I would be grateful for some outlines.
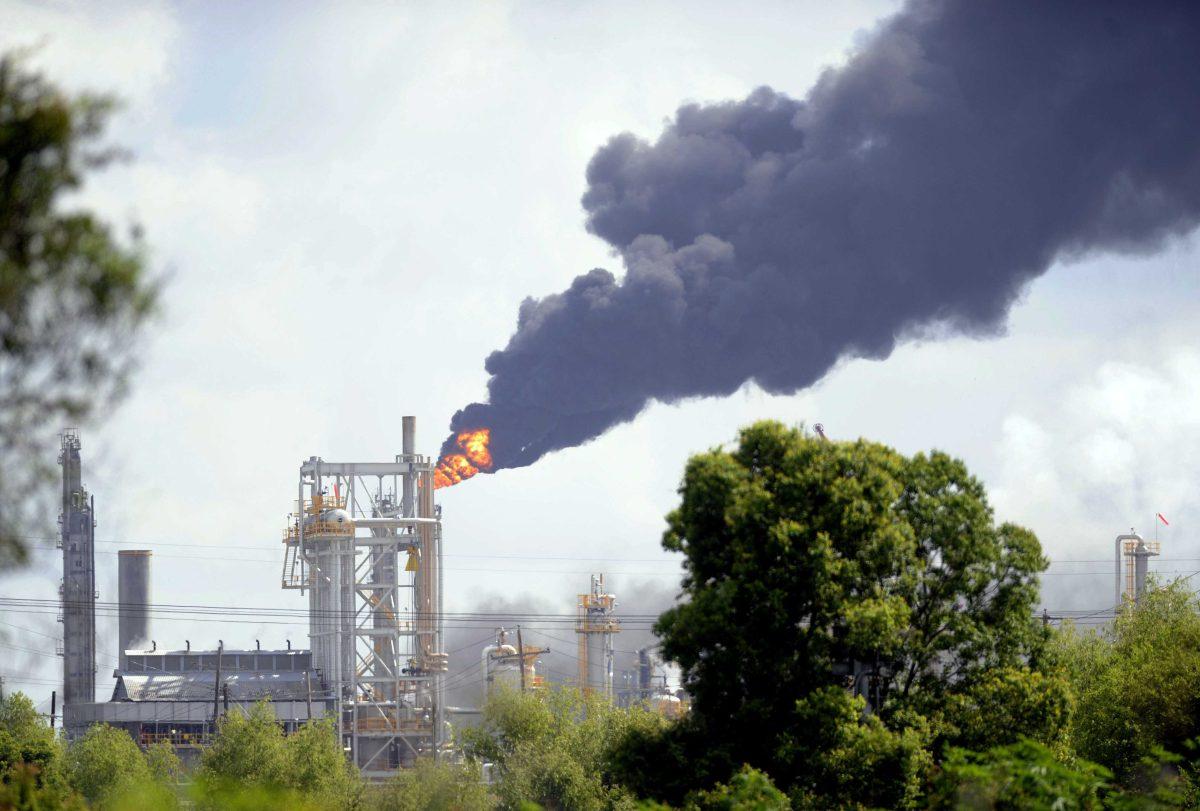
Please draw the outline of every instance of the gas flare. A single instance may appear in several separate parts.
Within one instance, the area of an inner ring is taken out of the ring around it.
[[[461,453],[444,453],[439,460],[434,476],[435,489],[451,486],[472,477],[481,471],[490,472],[493,466],[493,460],[489,449],[490,437],[490,429],[482,428],[458,433],[454,440]]]

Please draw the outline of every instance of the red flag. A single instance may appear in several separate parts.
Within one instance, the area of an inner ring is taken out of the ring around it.
[[[1169,525],[1169,521],[1164,517],[1162,513],[1156,513],[1158,519],[1165,525]]]

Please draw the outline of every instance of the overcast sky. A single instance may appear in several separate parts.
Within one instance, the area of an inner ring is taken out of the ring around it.
[[[521,299],[556,291],[589,267],[621,268],[602,241],[585,233],[580,203],[587,160],[610,136],[626,130],[652,139],[680,103],[742,97],[761,84],[802,97],[824,66],[837,65],[894,2],[761,3],[733,18],[722,3],[665,4],[631,3],[205,4],[0,2],[0,47],[39,45],[34,61],[69,88],[113,91],[126,102],[110,133],[137,158],[91,179],[82,199],[118,223],[144,225],[156,270],[166,278],[164,315],[151,333],[132,395],[118,411],[83,433],[85,482],[97,497],[100,600],[114,600],[117,549],[154,549],[154,599],[163,603],[304,607],[298,594],[279,590],[280,538],[302,458],[369,462],[399,452],[401,414],[417,415],[419,450],[435,454],[453,411],[484,394],[483,358],[508,340]],[[658,545],[687,454],[732,440],[739,426],[760,418],[823,424],[832,438],[868,437],[910,452],[937,447],[963,458],[990,488],[998,517],[1031,527],[1054,561],[1043,585],[1050,609],[1100,609],[1110,604],[1112,537],[1132,526],[1151,534],[1156,510],[1169,517],[1157,569],[1185,574],[1200,569],[1195,492],[1200,488],[1200,253],[1193,235],[1150,257],[1092,257],[1053,269],[1029,288],[1002,336],[909,343],[884,362],[848,361],[803,395],[776,398],[749,387],[729,398],[659,406],[591,443],[438,493],[445,512],[447,610],[516,604],[569,613],[591,570],[608,572],[621,604],[648,611],[674,593],[679,564]],[[0,614],[11,683],[43,699],[62,668],[48,637],[61,631],[51,612]],[[153,619],[160,647],[307,643],[305,625],[173,622]],[[60,573],[49,515],[33,568],[0,581],[5,594],[53,599]],[[110,691],[116,629],[101,620],[99,695]]]

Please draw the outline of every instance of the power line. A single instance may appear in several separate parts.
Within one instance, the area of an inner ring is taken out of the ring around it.
[[[537,560],[542,561],[557,560],[577,562],[591,561],[605,563],[653,563],[668,564],[674,562],[682,563],[683,559],[604,557],[561,556],[544,554],[492,554],[446,553],[442,557],[449,558],[514,560]],[[97,540],[95,544],[114,545],[135,545],[143,547],[162,547],[202,549],[275,551],[280,548],[276,545],[239,545],[235,547],[223,544],[203,543],[183,543],[152,541],[120,540]],[[1049,560],[1049,565],[1096,564],[1113,564],[1113,558],[1088,559],[1056,558]],[[49,543],[42,548],[57,548],[58,538],[38,536],[16,536],[23,540]],[[262,562],[279,563],[279,559],[238,558],[235,562]],[[1184,562],[1200,561],[1200,557],[1170,557],[1165,560]],[[176,557],[188,559],[214,559],[209,556],[168,555],[162,557]],[[103,554],[116,554],[112,551],[97,550]],[[454,569],[464,571],[479,571],[474,569]],[[626,572],[623,574],[643,574],[638,572]],[[562,573],[577,573],[570,570]]]
[[[633,563],[672,563],[673,559],[655,558],[621,558],[609,556],[594,557],[554,555],[533,553],[529,554],[493,554],[445,553],[442,557],[449,558],[531,560],[559,560],[577,562],[587,561]],[[165,547],[203,549],[278,551],[283,543],[269,546],[240,544],[235,547],[227,544],[205,543],[181,543],[150,541],[122,540],[97,540],[93,543],[108,545],[126,545],[144,547]],[[44,548],[59,548],[60,539],[54,537],[18,536],[22,540],[42,543],[31,544]],[[113,553],[98,549],[107,555]]]

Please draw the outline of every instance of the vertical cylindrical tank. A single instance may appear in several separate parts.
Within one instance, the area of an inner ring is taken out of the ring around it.
[[[415,446],[415,416],[402,416],[402,455],[406,461],[411,461],[416,453]],[[413,489],[414,476],[406,475],[402,479],[402,498],[401,503],[403,516],[414,516]]]
[[[1149,555],[1144,553],[1144,548],[1139,548],[1138,553],[1134,554],[1135,568],[1135,592],[1134,597],[1136,601],[1140,601],[1145,590],[1146,576],[1147,576]]]
[[[638,650],[638,683],[639,699],[646,699],[650,694],[652,686],[652,662],[649,648],[642,648]]]
[[[118,584],[119,618],[118,627],[119,657],[121,668],[125,667],[125,650],[142,649],[150,645],[151,568],[152,552],[148,550],[121,550],[118,554]]]
[[[606,686],[606,674],[605,635],[600,633],[590,633],[587,639],[587,659],[588,669],[587,686],[598,693],[604,693]]]
[[[482,652],[482,669],[486,693],[498,687],[515,690],[521,687],[520,658],[516,647],[508,644],[506,631],[499,629],[496,643],[485,647]]]

